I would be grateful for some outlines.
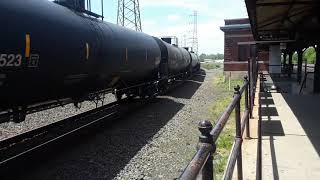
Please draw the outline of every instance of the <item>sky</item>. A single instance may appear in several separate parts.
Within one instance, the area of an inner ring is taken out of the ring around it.
[[[217,53],[224,53],[224,34],[219,27],[224,25],[224,19],[237,18],[243,18],[247,17],[247,13],[244,0],[140,0],[140,8],[142,23],[142,28],[143,32],[154,36],[177,36],[180,41],[184,39],[184,35],[186,35],[186,42],[191,42],[190,38],[192,34],[190,24],[192,17],[193,11],[197,11],[198,15],[198,38],[199,54],[204,53],[208,54]],[[117,23],[117,12],[118,0],[104,0],[104,11],[105,21],[113,23]],[[92,11],[101,14],[101,5],[100,7],[101,0],[91,0],[92,6]]]

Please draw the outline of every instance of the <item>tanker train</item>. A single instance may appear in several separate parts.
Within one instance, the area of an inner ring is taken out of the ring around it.
[[[143,33],[133,31],[101,20],[98,15],[86,10],[84,4],[85,0],[60,0],[52,2],[47,0],[0,0],[0,21],[2,26],[0,30],[0,112],[10,112],[11,120],[18,122],[25,120],[25,115],[33,109],[40,109],[45,106],[52,106],[52,104],[62,104],[68,102],[77,103],[86,100],[97,100],[103,94],[113,92],[118,100],[124,95],[131,97],[147,97],[153,96],[167,88],[169,83],[178,78],[186,78],[199,69],[199,60],[197,55],[184,49]]]

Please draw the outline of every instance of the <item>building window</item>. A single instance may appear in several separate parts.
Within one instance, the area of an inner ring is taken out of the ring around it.
[[[248,45],[238,45],[238,57],[239,61],[247,61],[249,56],[248,49]]]

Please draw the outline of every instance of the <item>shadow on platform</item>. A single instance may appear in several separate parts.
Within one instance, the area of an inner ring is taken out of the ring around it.
[[[261,111],[261,115],[262,119],[261,124],[261,132],[263,137],[269,137],[270,151],[271,158],[272,162],[273,180],[278,180],[279,178],[277,159],[274,140],[275,140],[274,136],[285,136],[282,124],[280,119],[279,118],[279,114],[275,106],[274,99],[273,101],[271,93],[262,93],[261,100],[260,98]]]
[[[297,174],[299,177],[303,177],[310,172],[307,169],[317,170],[319,164],[315,162],[316,158],[320,156],[320,133],[319,129],[320,125],[320,121],[318,121],[319,114],[318,107],[320,100],[320,96],[314,95],[299,95],[300,88],[295,78],[275,77],[266,76],[265,86],[264,90],[266,91],[261,97],[262,133],[263,137],[263,156],[264,172],[266,177],[278,180],[278,179],[291,177],[293,173],[301,172]]]
[[[313,145],[319,156],[320,156],[320,119],[319,121],[320,113],[319,109],[320,103],[320,96],[314,95],[306,95],[302,96],[294,95],[283,94],[283,96],[285,100],[298,120],[303,129],[311,142]]]
[[[320,125],[320,121],[318,120],[320,115],[320,111],[318,110],[320,105],[320,96],[312,94],[302,95],[297,94],[302,86],[297,85],[297,82],[295,78],[281,77],[271,77],[271,84],[275,85],[279,88],[282,95],[287,104],[290,108],[296,117],[309,139],[313,145],[319,156],[320,156],[320,129],[319,131]],[[312,89],[313,85],[312,83],[307,83],[307,89]]]

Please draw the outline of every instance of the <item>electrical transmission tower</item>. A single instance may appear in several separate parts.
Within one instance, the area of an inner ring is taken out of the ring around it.
[[[133,29],[137,31],[142,31],[141,21],[140,14],[139,4],[139,0],[118,0],[118,9],[117,20],[117,24],[128,28]]]
[[[191,15],[192,19],[192,23],[191,24],[193,29],[192,32],[191,45],[192,43],[192,49],[197,55],[198,53],[198,40],[197,25],[197,11],[194,11],[193,15]]]

